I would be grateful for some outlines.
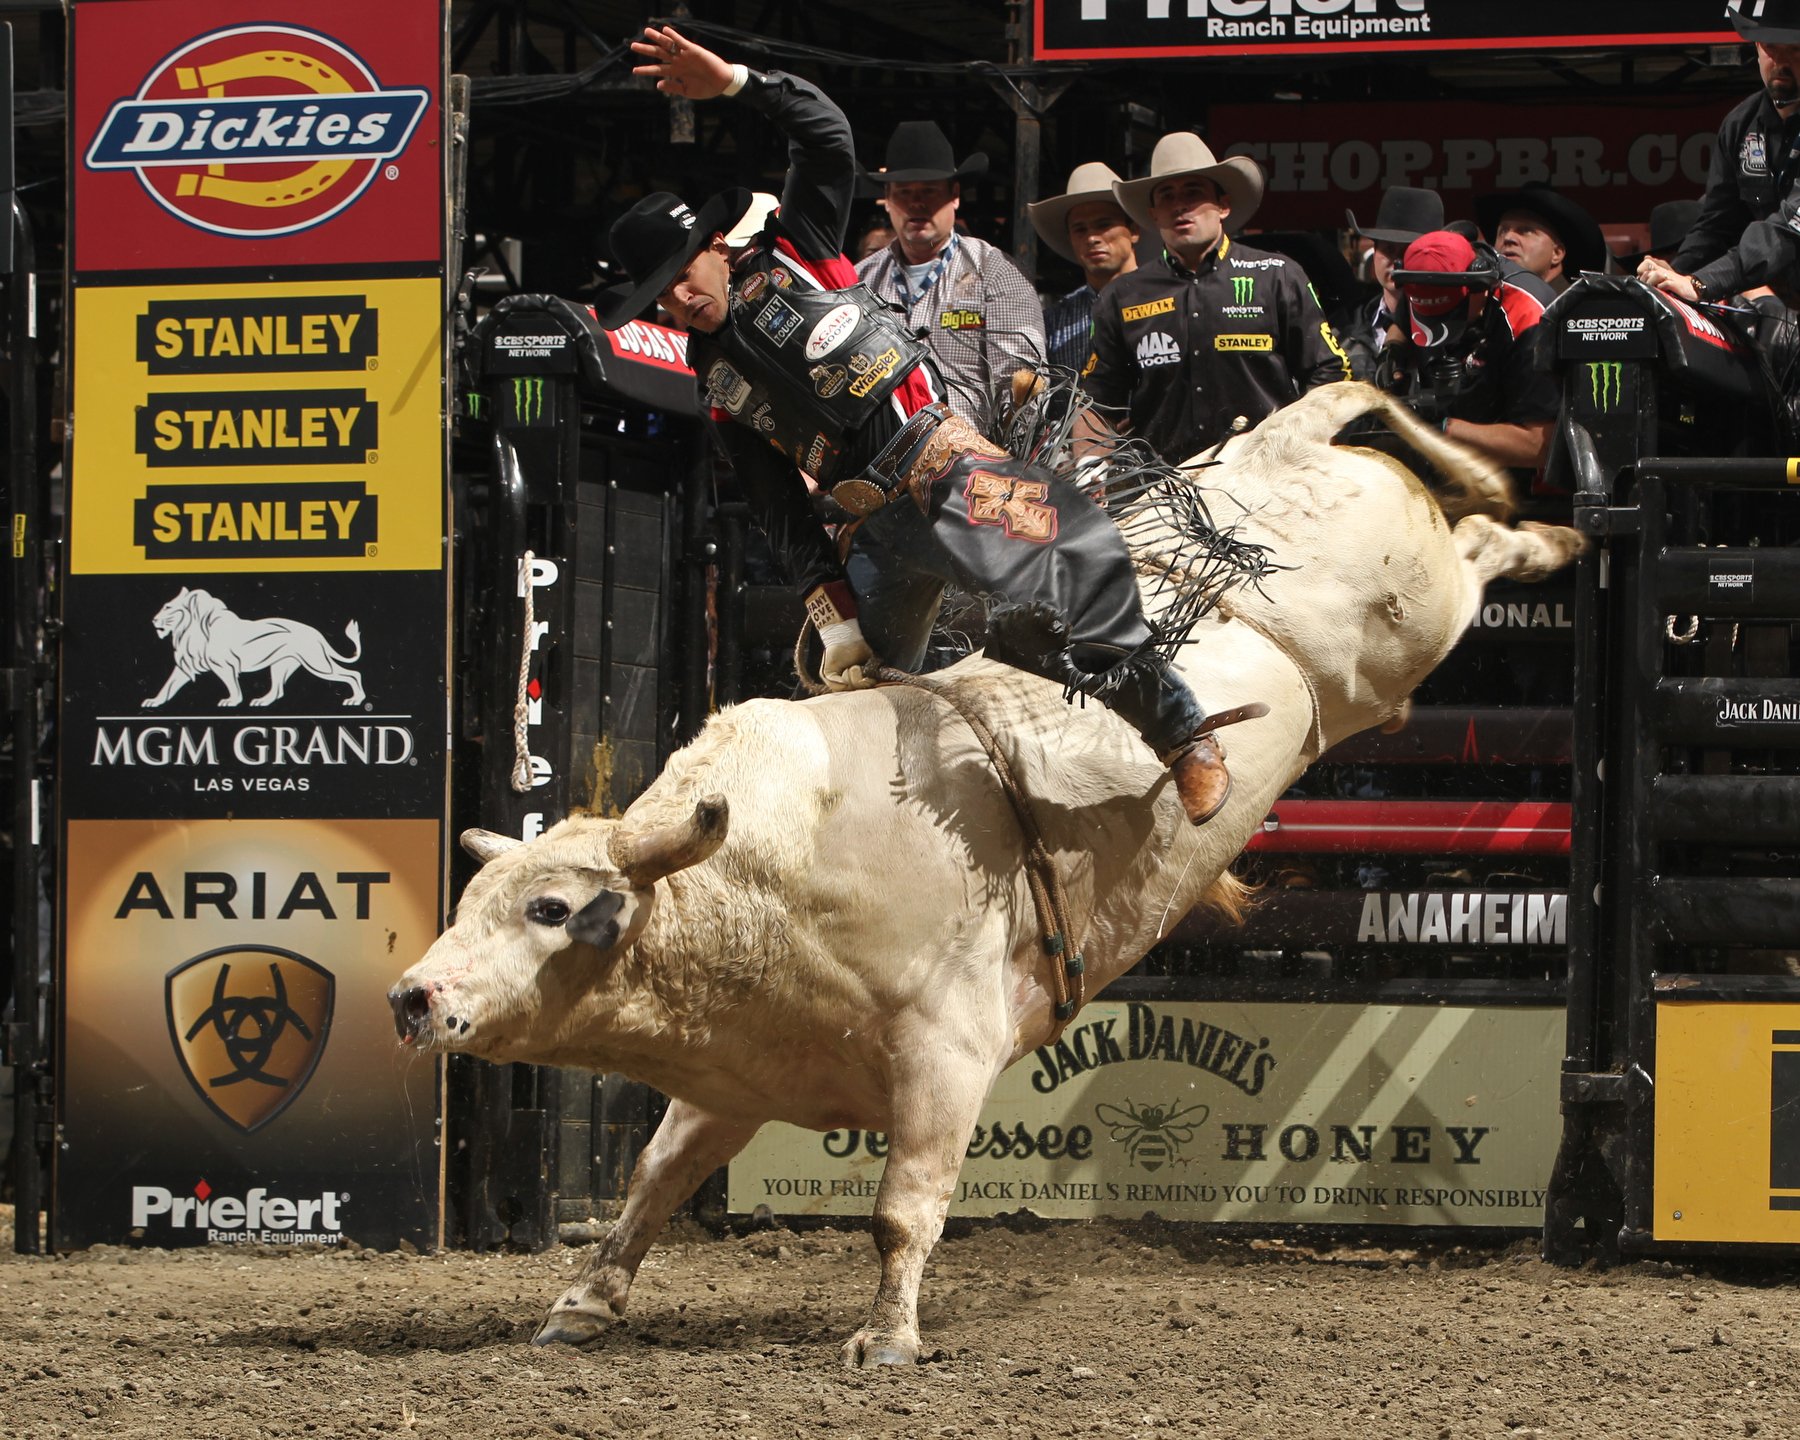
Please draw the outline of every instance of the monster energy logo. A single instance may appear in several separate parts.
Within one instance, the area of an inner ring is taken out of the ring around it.
[[[1248,305],[1254,301],[1255,283],[1255,276],[1232,276],[1232,281],[1234,304],[1239,305]]]
[[[541,420],[543,405],[543,378],[535,376],[513,378],[513,392],[515,420],[524,424],[531,424]]]
[[[1596,411],[1610,412],[1622,400],[1622,362],[1588,362],[1592,402]]]
[[[465,397],[467,412],[471,417],[481,418],[484,401],[484,396],[479,392],[471,391]]]

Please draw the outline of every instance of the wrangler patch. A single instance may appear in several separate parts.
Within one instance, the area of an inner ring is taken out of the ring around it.
[[[893,373],[901,358],[898,348],[889,347],[873,359],[868,368],[849,384],[850,393],[857,398],[866,397],[884,379]]]
[[[1173,313],[1176,307],[1174,296],[1167,296],[1151,302],[1125,307],[1121,311],[1122,322],[1129,323],[1163,314]]]

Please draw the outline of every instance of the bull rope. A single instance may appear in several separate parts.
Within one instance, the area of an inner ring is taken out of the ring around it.
[[[1063,962],[1051,967],[1055,1025],[1046,1043],[1055,1043],[1086,1002],[1085,963],[1079,942],[1070,943],[1074,932],[1068,897],[1055,858],[1042,836],[1029,802],[992,728],[948,686],[938,685],[921,676],[883,665],[877,673],[880,686],[904,686],[924,691],[948,704],[965,722],[985,750],[1021,831],[1026,853],[1026,875],[1039,923],[1040,941],[1046,958]],[[828,693],[809,674],[805,645],[812,628],[809,620],[801,629],[794,658],[796,671],[804,687],[814,695]]]
[[[524,550],[519,563],[519,584],[523,594],[522,642],[513,719],[514,761],[510,782],[515,793],[527,793],[532,787],[532,777],[528,730],[529,702],[528,686],[533,633],[535,627],[532,567],[535,557],[533,550]]]
[[[1055,997],[1054,1027],[1046,1043],[1055,1043],[1086,1001],[1085,965],[1079,942],[1071,939],[1074,933],[1067,893],[1054,857],[1042,835],[1025,794],[992,728],[948,686],[939,686],[921,676],[884,666],[877,672],[881,684],[907,686],[935,695],[957,712],[985,749],[1016,819],[1025,843],[1028,881],[1039,922],[1044,956],[1063,963],[1050,966]]]

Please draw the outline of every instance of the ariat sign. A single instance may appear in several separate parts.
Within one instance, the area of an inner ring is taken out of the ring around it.
[[[89,170],[132,170],[159,205],[188,223],[219,234],[256,237],[286,234],[316,226],[353,203],[373,180],[381,163],[404,152],[431,98],[426,89],[385,89],[358,56],[322,34],[281,26],[252,24],[202,35],[163,60],[146,76],[136,95],[114,103],[84,156]]]

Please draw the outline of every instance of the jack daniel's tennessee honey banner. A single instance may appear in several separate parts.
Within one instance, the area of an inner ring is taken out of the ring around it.
[[[384,989],[437,932],[442,907],[447,673],[444,206],[446,6],[439,0],[280,0],[272,7],[214,0],[76,0],[72,16],[70,536],[64,593],[59,788],[64,847],[53,1244],[432,1244],[441,1236],[437,1068],[398,1057]]]

